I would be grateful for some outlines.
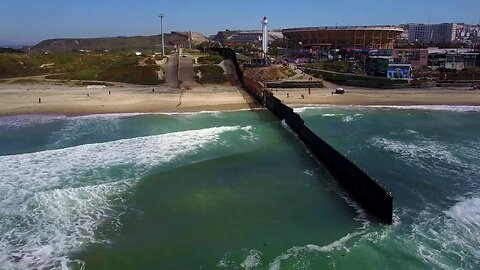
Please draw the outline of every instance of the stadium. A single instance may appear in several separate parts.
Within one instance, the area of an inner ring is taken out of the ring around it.
[[[403,30],[402,28],[393,26],[336,26],[334,27],[314,27],[298,28],[284,29],[282,32],[285,37],[294,42],[300,44],[304,47],[317,47],[339,49],[346,48],[363,49],[367,48],[372,49],[392,49],[395,41],[402,34]]]

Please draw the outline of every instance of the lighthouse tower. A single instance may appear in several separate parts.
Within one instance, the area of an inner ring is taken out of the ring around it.
[[[268,48],[268,28],[267,30],[268,22],[267,17],[264,17],[262,21],[262,48],[264,56],[264,58],[267,58]]]

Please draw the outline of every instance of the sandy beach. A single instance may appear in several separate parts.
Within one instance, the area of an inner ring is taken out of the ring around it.
[[[480,106],[480,91],[474,91],[469,88],[433,88],[421,89],[417,88],[397,89],[374,89],[345,86],[338,86],[324,81],[325,88],[311,90],[311,94],[308,94],[308,89],[271,89],[276,97],[282,100],[287,104],[297,107],[303,105],[366,105],[465,105]],[[332,93],[337,87],[341,87],[347,92],[342,95],[332,95]],[[287,99],[287,93],[290,95]]]
[[[27,83],[15,83],[11,80],[0,84],[0,115],[43,114],[78,115],[105,113],[150,112],[182,112],[205,111],[220,111],[246,109],[250,107],[246,100],[250,100],[245,93],[237,87],[226,85],[199,86],[186,91],[165,86],[143,86],[124,84],[117,84],[100,89],[89,89],[85,86],[73,86],[47,81],[42,81]],[[297,107],[304,105],[476,105],[480,106],[480,92],[464,88],[449,88],[385,90],[351,87],[343,87],[348,92],[343,95],[331,95],[337,86],[326,82],[326,88],[312,90],[310,95],[307,89],[272,89],[273,93],[287,104]],[[37,101],[41,97],[41,104]]]
[[[49,82],[20,84],[7,82],[0,84],[0,115],[41,114],[79,115],[88,114],[111,113],[144,112],[180,112],[203,111],[215,111],[236,110],[249,108],[240,90],[235,87],[226,85],[197,87],[193,89],[184,91],[178,89],[158,86],[158,87],[117,84],[100,89],[89,89],[85,86],[79,87]],[[156,92],[151,92],[153,87]],[[41,97],[41,103],[38,102]]]

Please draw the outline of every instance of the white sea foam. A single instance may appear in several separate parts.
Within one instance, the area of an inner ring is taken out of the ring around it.
[[[459,166],[464,166],[462,162],[450,151],[448,150],[446,145],[440,143],[432,140],[418,140],[409,142],[405,142],[397,140],[380,137],[374,137],[371,141],[372,145],[396,153],[403,159],[408,162],[412,162],[423,161],[425,166],[431,163],[433,160],[442,162],[448,164],[453,164]]]
[[[123,200],[123,193],[151,168],[175,160],[181,156],[194,153],[199,149],[218,142],[221,133],[242,129],[238,126],[233,126],[181,132],[72,147],[63,149],[0,157],[0,216],[2,220],[0,224],[0,268],[11,269],[25,269],[29,268],[48,269],[57,269],[74,265],[81,266],[82,262],[68,260],[67,254],[89,243],[94,243],[103,240],[94,237],[94,232],[98,225],[104,222],[116,223],[122,211],[115,209],[116,201]],[[112,178],[107,170],[123,165],[130,165],[129,171],[124,173],[120,179]]]
[[[21,115],[17,116],[4,116],[0,117],[0,128],[11,129],[29,127],[27,126],[39,125],[61,120],[66,118],[65,116],[57,115]]]
[[[408,242],[413,240],[417,246],[416,251],[416,255],[434,268],[453,269],[477,269],[480,258],[480,251],[477,246],[480,240],[480,199],[476,197],[462,200],[447,210],[443,211],[443,215],[433,210],[424,210],[419,213],[417,219],[412,225],[411,234],[401,241],[407,241],[402,245],[412,245]]]
[[[441,111],[464,112],[480,112],[480,106],[458,105],[332,105],[326,104],[324,105],[307,105],[303,107],[294,108],[294,111],[298,113],[302,113],[310,109],[323,109],[327,108],[348,109],[388,109],[411,110]]]
[[[310,244],[300,247],[293,247],[288,250],[284,253],[274,259],[269,265],[269,270],[280,270],[281,268],[282,261],[288,260],[292,258],[297,258],[305,253],[312,252],[317,252],[326,253],[334,251],[343,249],[347,251],[346,243],[356,237],[365,233],[364,229],[351,233],[350,233],[333,242],[323,246],[313,245],[315,244]]]
[[[247,126],[245,127],[240,128],[247,133],[245,135],[241,135],[241,137],[243,140],[247,140],[251,142],[254,142],[259,140],[259,138],[253,131],[253,126]]]
[[[225,253],[223,257],[216,266],[220,268],[223,268],[228,269],[234,264],[231,260],[227,259],[231,256],[231,253],[227,252],[228,253]]]
[[[110,115],[92,115],[72,117],[67,118],[63,127],[59,130],[55,131],[50,134],[49,138],[53,143],[53,148],[61,148],[70,146],[80,138],[92,136],[92,131],[102,134],[113,134],[117,133],[121,119],[125,117],[131,117],[139,114],[112,114]],[[95,125],[94,129],[90,128]]]
[[[318,109],[316,110],[323,109],[327,109],[331,107],[320,105],[308,105],[304,107],[293,107],[293,111],[296,113],[300,114],[304,113],[309,110],[311,110]],[[322,113],[321,116],[324,117],[331,117],[342,116],[345,114],[329,113]]]
[[[218,263],[217,263],[216,267],[223,269],[245,269],[243,270],[259,269],[261,266],[261,262],[262,252],[255,250],[251,250],[243,249],[241,252],[243,257],[245,257],[242,262],[236,261],[232,258],[232,253],[227,251]]]
[[[1,227],[1,231],[5,233],[0,241],[0,245],[5,252],[4,257],[0,262],[0,266],[10,269],[29,269],[33,268],[48,269],[61,268],[62,265],[82,267],[83,262],[68,259],[66,252],[73,251],[85,244],[105,241],[105,239],[94,239],[95,229],[103,222],[108,221],[112,227],[117,226],[121,212],[111,207],[111,201],[122,199],[118,196],[135,182],[125,181],[122,182],[77,188],[59,189],[36,193],[24,202],[24,209],[15,214],[3,215],[9,221]]]
[[[87,120],[91,119],[98,120],[109,120],[117,118],[124,118],[137,116],[148,115],[154,115],[158,113],[106,113],[104,114],[92,114],[75,116],[67,117],[67,119],[72,120],[72,119],[83,120]]]
[[[346,123],[354,121],[354,118],[352,116],[348,115],[342,118],[342,122]]]
[[[209,111],[189,112],[168,112],[152,113],[149,114],[171,115],[196,115],[209,114],[217,117],[221,115],[222,113],[231,112],[253,111],[262,110],[266,110],[263,108],[247,108],[243,109],[230,110],[214,111]]]
[[[407,129],[404,131],[408,134],[418,134],[420,133],[414,130],[408,129]]]
[[[480,106],[455,105],[408,105],[404,106],[386,105],[370,105],[364,107],[375,108],[395,109],[412,110],[418,110],[437,111],[441,111],[464,112],[480,112]]]
[[[317,107],[309,106],[308,105],[304,107],[294,107],[293,110],[294,112],[299,114],[303,113],[308,110],[313,108],[313,109]]]
[[[254,250],[250,250],[248,255],[241,264],[240,266],[245,270],[246,270],[254,269],[260,266],[261,262],[261,258],[262,254],[260,251]]]
[[[358,113],[357,113],[353,115],[348,115],[342,118],[342,122],[347,123],[361,119],[363,115]]]
[[[478,234],[480,234],[480,198],[472,198],[460,202],[455,205],[444,213],[453,219],[461,225],[465,227],[469,231],[477,231]]]

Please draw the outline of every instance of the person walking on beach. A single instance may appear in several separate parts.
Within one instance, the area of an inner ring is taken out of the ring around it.
[[[288,94],[287,92],[286,97],[289,98],[289,93]]]
[[[38,101],[38,103],[41,103],[41,98],[39,98]]]
[[[108,91],[109,95],[111,95],[111,91],[110,90]]]
[[[155,93],[155,89],[153,87],[152,89],[152,93]]]

